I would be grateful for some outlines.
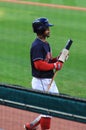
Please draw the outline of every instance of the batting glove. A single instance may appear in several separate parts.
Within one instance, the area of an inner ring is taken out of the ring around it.
[[[61,53],[58,59],[58,60],[63,62],[64,63],[67,59],[68,61],[69,54],[69,50],[68,50],[64,48]]]
[[[60,70],[61,70],[61,69],[63,65],[63,63],[59,61],[58,60],[55,64],[54,62],[54,66],[57,71]]]

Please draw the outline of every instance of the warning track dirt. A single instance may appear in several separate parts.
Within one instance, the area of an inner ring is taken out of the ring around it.
[[[62,5],[54,4],[43,3],[37,2],[32,2],[28,1],[27,3],[27,1],[13,0],[0,0],[0,2],[8,2],[22,4],[26,4],[36,6],[41,6],[48,7],[61,9],[74,10],[82,11],[86,11],[86,8],[81,7],[69,6]]]

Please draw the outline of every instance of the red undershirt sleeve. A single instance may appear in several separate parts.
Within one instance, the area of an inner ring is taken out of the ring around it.
[[[53,63],[57,62],[58,58],[56,57],[57,58],[52,58],[51,63]]]
[[[43,71],[47,71],[55,69],[54,68],[54,64],[52,63],[48,63],[44,61],[40,60],[36,60],[38,61],[34,61],[34,65],[36,69]]]

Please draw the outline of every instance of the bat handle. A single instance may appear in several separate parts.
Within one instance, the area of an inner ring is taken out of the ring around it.
[[[51,87],[52,83],[53,82],[57,72],[57,70],[55,70],[55,72],[51,80],[49,86],[48,84],[47,93]]]

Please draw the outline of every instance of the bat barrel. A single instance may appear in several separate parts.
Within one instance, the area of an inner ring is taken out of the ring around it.
[[[68,51],[69,50],[73,42],[71,39],[69,39],[65,47]]]

